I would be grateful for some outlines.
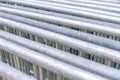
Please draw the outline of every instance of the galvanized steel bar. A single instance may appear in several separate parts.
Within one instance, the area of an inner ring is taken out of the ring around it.
[[[110,80],[99,76],[86,71],[79,68],[79,69],[75,67],[64,63],[56,60],[49,57],[36,52],[31,50],[18,45],[5,40],[1,38],[0,39],[0,48],[6,51],[10,52],[23,58],[24,59],[34,63],[40,66],[42,66],[46,68],[59,73],[65,76],[67,76],[71,78],[73,78],[77,80],[83,79],[84,80],[91,80],[89,79],[94,80]],[[72,74],[71,72],[72,70]]]
[[[75,6],[64,4],[51,2],[50,0],[50,2],[46,1],[41,1],[43,0],[39,1],[34,1],[26,0],[32,2],[39,4],[37,3],[42,4],[51,5],[65,8],[70,8],[71,9],[83,11],[87,11],[100,14],[105,14],[106,15],[113,16],[120,17],[119,13],[112,12],[101,10],[88,8]]]
[[[111,5],[112,6],[112,3],[114,7],[120,7],[118,6],[120,2],[119,0],[114,0],[114,1],[113,0],[86,0],[87,2],[90,2],[91,1],[92,3],[96,3],[96,4],[99,3],[100,5],[105,4],[108,5],[108,6]],[[79,2],[79,0],[71,0],[76,2]],[[84,0],[82,0],[83,2]],[[115,5],[116,3],[117,5]],[[96,3],[96,2],[98,2]],[[94,2],[93,2],[94,1]],[[99,3],[100,2],[100,3]]]
[[[111,3],[119,4],[120,2],[119,0],[113,0],[115,1],[111,0],[99,0],[101,1]]]
[[[76,3],[80,2],[81,3],[82,2],[87,3],[100,5],[107,6],[118,7],[119,9],[120,5],[116,3],[103,2],[105,1],[103,0],[100,1],[100,0],[99,1],[95,0],[72,0],[72,1],[64,0],[58,1],[59,0],[44,0],[46,1],[55,2],[59,1],[58,2],[69,2],[70,3],[71,2],[72,4],[72,2],[73,1],[74,4],[75,1]],[[42,0],[38,0],[36,1],[40,1]],[[31,0],[33,1],[35,0]]]
[[[120,54],[119,56],[120,52],[118,51],[117,51],[103,47],[96,45],[83,41],[79,40],[69,37],[59,34],[55,33],[45,30],[38,28],[36,28],[33,26],[28,25],[13,21],[3,18],[0,18],[0,24],[2,24],[10,27],[13,28],[21,30],[35,35],[38,36],[45,38],[52,41],[60,43],[64,45],[69,46],[78,50],[82,50],[91,54],[97,55],[105,58],[108,59],[112,60],[119,63],[120,61]]]
[[[29,6],[33,7],[38,8],[49,10],[50,10],[54,11],[68,14],[73,15],[85,17],[93,19],[105,21],[109,22],[116,23],[120,24],[120,19],[117,17],[111,16],[100,14],[94,13],[87,11],[80,11],[68,8],[56,6],[50,5],[46,4],[48,5],[44,4],[39,4],[31,2],[26,1],[28,2],[20,1],[12,0],[8,0],[8,2],[20,4]],[[7,0],[3,0],[3,2],[7,2]],[[116,9],[115,7],[114,11]]]
[[[98,0],[94,1],[96,0],[75,0],[75,1],[87,3],[100,5],[107,6],[116,7],[120,8],[120,5],[115,3],[111,3],[100,1],[96,1]]]
[[[62,27],[60,27],[56,25],[51,24],[43,22],[37,21],[30,19],[18,16],[5,13],[0,12],[0,16],[4,18],[6,18],[20,22],[34,26],[40,28],[54,32],[55,32],[68,36],[78,39],[89,42],[102,46],[117,50],[119,50],[120,52],[120,42],[118,41],[113,40],[97,36],[90,34],[85,33],[83,32],[77,31],[70,29]]]
[[[16,6],[13,5],[0,3],[0,6],[3,7],[11,8],[21,10],[28,11],[36,13],[44,14],[54,16],[65,18],[75,20],[86,22],[95,24],[107,26],[112,27],[120,28],[119,24],[115,24],[101,21],[97,20],[90,19],[76,16],[72,16],[67,14],[63,14],[54,12],[42,10],[38,9],[40,10],[36,9],[34,9],[26,7]],[[2,16],[3,16],[3,15],[2,14]],[[5,16],[5,15],[4,14],[4,16]]]
[[[95,31],[111,35],[118,36],[120,37],[120,29],[108,27],[109,26],[104,26],[93,24],[80,21],[72,20],[64,18],[52,16],[49,15],[39,14],[32,12],[25,11],[13,9],[10,8],[0,7],[0,11],[1,11],[14,14],[20,15],[26,17],[33,18],[34,19],[38,19],[43,21],[50,22],[58,24],[62,24],[67,26],[71,26],[77,28],[84,29],[88,30]]]
[[[20,45],[22,45],[33,50],[40,52],[44,55],[46,55],[54,58],[58,60],[60,60],[64,62],[75,66],[83,69],[94,73],[108,78],[115,79],[120,79],[120,76],[119,75],[117,76],[115,75],[119,74],[120,74],[119,70],[114,69],[107,66],[105,66],[102,64],[97,63],[92,61],[90,61],[86,59],[79,57],[73,55],[57,49],[41,44],[27,39],[11,34],[7,32],[3,31],[0,30],[0,37],[5,39],[16,43]],[[103,70],[103,69],[105,69],[104,73]]]
[[[119,70],[120,66],[120,28],[119,23],[120,25],[120,18],[119,11],[120,13],[119,5],[115,3],[111,3],[95,1],[94,0],[90,1],[89,0],[85,1],[73,0],[70,1],[66,0],[61,1],[53,0],[44,0],[46,1],[38,0],[40,1],[34,0],[28,0],[24,1],[14,0],[0,0],[0,56],[0,60],[16,68],[21,71],[33,76],[39,80],[44,80],[48,79],[55,80],[94,80],[119,80],[120,78],[119,74],[120,74]],[[20,80],[25,80],[29,79],[30,77],[21,73],[23,76],[20,78],[27,77],[29,78],[25,79]],[[4,72],[6,77],[5,69],[1,70],[2,66],[0,67],[0,72]],[[11,73],[10,76],[8,75],[11,79]],[[0,64],[1,65],[1,61]]]
[[[58,3],[67,4],[75,6],[84,7],[95,9],[107,11],[120,13],[118,12],[120,12],[120,9],[118,7],[108,6],[100,5],[94,4],[84,3],[80,1],[81,2],[74,0],[69,1],[65,0],[59,0],[61,1],[55,0],[44,0],[47,1],[54,2]],[[39,0],[39,1],[40,1],[41,0]]]

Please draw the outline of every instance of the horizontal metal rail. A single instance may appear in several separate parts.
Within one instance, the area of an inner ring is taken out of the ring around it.
[[[81,4],[81,2],[86,3],[94,4],[96,5],[100,5],[103,6],[101,5],[105,6],[118,7],[119,9],[120,5],[116,3],[112,3],[104,2],[104,0],[98,1],[97,0],[73,0],[73,3],[75,3],[75,1],[77,2],[76,3],[80,2]],[[70,1],[72,5],[72,1],[64,0],[65,1],[61,0],[62,1],[54,0],[47,0],[45,1],[55,2],[59,1],[57,2],[66,2],[70,3]],[[36,1],[40,1],[42,0],[38,0]]]
[[[117,3],[108,2],[105,0],[101,2],[96,0],[70,0],[72,1],[66,0],[35,0],[0,0],[0,75],[0,79],[14,80],[26,80],[30,79],[35,80],[34,77],[38,80],[120,80],[120,54],[120,14],[119,16],[120,9],[120,5]],[[16,71],[19,74],[15,74]],[[5,66],[1,66],[2,64]],[[18,79],[17,78],[18,75]]]
[[[37,21],[30,19],[18,16],[5,13],[0,12],[0,17],[6,18],[20,22],[34,26],[38,28],[40,28],[54,32],[55,32],[68,36],[78,39],[89,42],[102,46],[117,50],[119,50],[120,52],[120,42],[118,41],[113,40],[97,36],[90,34],[85,33],[83,32],[77,31],[70,29],[62,27],[60,27],[56,25],[51,24],[43,22]]]
[[[116,7],[112,6],[99,5],[95,4],[84,3],[80,1],[76,0],[69,1],[65,0],[61,1],[63,0],[57,1],[59,0],[44,0],[47,1],[54,2],[58,3],[67,4],[75,6],[84,7],[91,8],[95,9],[108,11],[113,12],[120,12],[120,9]],[[89,1],[93,2],[91,0]],[[39,0],[39,1],[40,1],[41,0]]]
[[[120,79],[120,77],[119,75],[117,76],[114,75],[120,74],[119,70],[114,69],[107,66],[105,66],[102,64],[101,64],[91,61],[88,60],[80,57],[75,56],[71,54],[69,54],[63,51],[50,47],[47,46],[33,41],[27,39],[11,34],[4,31],[1,31],[0,29],[0,37],[13,42],[18,43],[16,44],[22,45],[33,50],[40,52],[44,55],[46,55],[54,58],[58,60],[60,60],[67,63],[83,69],[97,74],[108,78],[115,79]],[[104,72],[101,70],[105,69],[105,71]],[[29,44],[30,43],[32,44]]]
[[[110,3],[114,3],[119,4],[120,2],[119,0],[113,0],[115,1],[111,0],[101,0],[101,1]]]
[[[120,52],[118,51],[117,51],[103,47],[96,45],[83,41],[79,40],[69,37],[59,34],[55,33],[45,30],[38,28],[36,28],[33,26],[28,25],[13,21],[8,19],[2,18],[0,18],[0,24],[8,26],[12,28],[13,28],[24,31],[25,32],[27,32],[35,35],[38,36],[48,39],[55,42],[60,43],[64,45],[69,46],[78,50],[82,50],[91,54],[92,54],[103,57],[107,59],[109,59],[119,63],[120,61],[120,54],[119,56]]]
[[[1,76],[6,79],[11,80],[37,80],[35,79],[34,78],[27,75],[19,71],[14,68],[9,66],[9,65],[4,63],[0,61],[0,76]]]
[[[103,5],[112,6],[112,3],[114,7],[120,7],[118,6],[120,2],[119,0],[113,0],[115,1],[112,0],[86,0],[86,2],[90,2],[91,1],[92,3],[96,3],[97,4],[98,3],[100,5],[105,4]],[[71,0],[74,1],[79,2],[79,0]],[[85,0],[81,0],[83,1]]]
[[[118,4],[105,2],[100,1],[88,0],[77,0],[75,1],[83,2],[87,3],[100,5],[107,6],[116,7],[120,8],[120,5]],[[112,1],[113,0],[111,0],[111,1]]]
[[[26,1],[28,2],[21,1],[11,0],[1,0],[1,3],[3,1],[4,2],[8,2],[20,4],[33,7],[38,8],[49,10],[56,11],[54,12],[59,12],[69,14],[78,16],[82,17],[80,16],[90,18],[92,19],[105,21],[109,22],[116,23],[120,24],[120,19],[117,17],[111,16],[100,14],[94,13],[87,11],[81,11],[83,10],[80,11],[68,8],[56,6],[50,5],[46,4],[48,5],[44,4],[39,4],[31,2]]]
[[[31,8],[20,6],[15,6],[10,4],[6,4],[0,3],[0,6],[3,7],[11,8],[21,10],[28,11],[36,13],[44,14],[54,16],[65,18],[75,20],[86,22],[100,25],[107,26],[111,27],[120,28],[119,24],[115,24],[101,21],[97,20],[90,19],[76,16],[72,16],[67,14],[63,14],[54,12],[42,10],[38,9],[40,10]]]
[[[108,15],[111,16],[120,17],[119,13],[111,12],[100,10],[88,8],[75,6],[63,4],[59,3],[60,4],[52,2],[44,1],[40,0],[42,1],[34,1],[26,0],[32,2],[39,4],[37,3],[42,4],[51,5],[65,8],[70,8],[71,9],[83,11],[87,11],[95,13]]]
[[[0,11],[9,13],[14,14],[20,15],[25,17],[34,18],[32,19],[37,19],[45,21],[54,23],[58,24],[62,24],[67,26],[71,26],[77,28],[84,29],[88,30],[95,31],[111,35],[118,36],[120,37],[120,29],[114,28],[111,27],[98,25],[84,22],[80,21],[72,20],[59,17],[52,16],[48,15],[40,14],[32,12],[25,11],[14,9],[2,7],[0,7]]]
[[[79,68],[79,69],[75,67],[64,63],[57,60],[53,59],[49,57],[36,52],[23,47],[18,45],[5,40],[1,38],[0,39],[0,49],[2,49],[9,52],[14,53],[12,54],[17,55],[21,57],[26,60],[36,64],[40,66],[42,66],[46,68],[59,73],[65,76],[67,76],[73,78],[77,80],[83,79],[84,80],[90,80],[88,79],[95,80],[110,80],[99,76],[86,71]],[[72,74],[71,72],[72,70]]]

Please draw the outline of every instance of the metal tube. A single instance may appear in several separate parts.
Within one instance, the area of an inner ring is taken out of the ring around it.
[[[86,2],[92,4],[102,5],[106,6],[119,7],[120,7],[119,5],[120,1],[118,0],[113,0],[115,1],[111,0],[85,0],[87,1],[81,0],[82,2]],[[71,0],[75,2],[80,2],[80,0]],[[91,2],[90,3],[90,1],[91,1]]]
[[[104,13],[109,15],[104,15],[102,10],[98,12],[96,11],[98,10],[91,9],[87,10],[89,8],[81,8],[62,4],[56,3],[47,2],[43,1],[38,1],[42,3],[36,3],[31,1],[23,2],[17,2],[14,0],[0,0],[0,1],[4,3],[0,3],[1,4],[6,4],[8,8],[2,7],[5,5],[0,5],[0,24],[0,28],[4,30],[5,28],[5,31],[0,30],[0,44],[1,54],[0,52],[1,61],[3,56],[6,56],[4,60],[2,60],[9,63],[15,67],[22,70],[29,74],[29,73],[33,75],[38,79],[40,78],[42,80],[41,76],[45,77],[44,76],[44,68],[47,72],[46,75],[46,79],[52,74],[54,74],[54,78],[50,78],[52,80],[61,76],[65,79],[70,78],[68,79],[81,80],[103,80],[120,79],[120,75],[116,77],[116,75],[120,74],[119,70],[116,70],[119,68],[120,58],[120,51],[114,50],[114,46],[119,47],[120,42],[112,40],[107,39],[102,37],[95,36],[94,33],[101,34],[98,36],[106,35],[110,38],[118,38],[115,40],[118,40],[120,36],[120,28],[119,26],[115,26],[115,28],[113,25],[120,25],[120,21],[118,13],[110,14],[105,11],[106,12]],[[99,63],[93,62],[77,56],[69,54],[66,52],[50,47],[48,46],[52,46],[57,48],[62,46],[63,50],[67,51],[71,51],[71,53],[79,53],[81,57],[82,56],[93,60],[99,62],[99,61],[112,67],[110,67],[103,65]],[[88,22],[81,20],[76,20],[80,17],[86,17],[85,20],[89,19],[94,19],[93,23],[94,22],[97,22],[98,19],[101,22],[105,21],[106,25],[96,24],[92,23],[88,21]],[[44,45],[21,37],[25,37],[28,38],[28,37],[33,40],[39,41],[40,37],[44,42],[47,45]],[[14,66],[14,59],[11,57],[15,58],[16,57],[20,58],[21,62],[22,63],[16,67],[16,61]],[[91,32],[92,35],[82,32],[78,32],[77,30],[73,30],[68,28],[69,26],[72,28],[78,29],[83,29],[89,33]],[[5,32],[6,31],[10,31],[10,33],[12,28],[15,31],[12,33],[19,34],[15,32],[17,31],[21,31],[20,37],[16,36],[16,35]],[[47,14],[44,14],[45,9],[46,10],[55,11],[53,16],[49,15],[48,11],[45,12]],[[103,43],[99,40],[97,39],[104,39],[102,40],[108,41],[114,42],[115,44],[113,47],[112,44],[108,42],[106,43],[103,41]],[[17,6],[12,8],[15,8],[13,9],[9,8],[7,4],[12,3],[11,5],[17,4]],[[22,80],[26,80],[31,77],[21,74],[24,76],[21,78],[25,77],[29,77],[26,79],[24,79],[18,78]],[[2,76],[6,76],[11,77],[4,72],[5,73],[0,73]],[[108,26],[109,22],[112,22],[113,26]],[[3,12],[7,12],[7,16],[4,16]],[[39,8],[40,9],[44,9],[43,12],[40,12]],[[93,39],[89,40],[87,36],[91,37]],[[0,68],[0,72],[2,72],[6,70],[1,70],[1,66]],[[80,40],[84,40],[84,39],[89,42],[85,42]],[[33,65],[32,68],[28,67],[29,65]],[[106,45],[110,48],[108,48],[102,46]],[[22,4],[23,8],[21,7],[17,7]],[[96,42],[101,45],[96,45],[96,43],[94,42]],[[77,10],[81,10],[81,12],[77,12]],[[93,17],[93,12],[96,12],[95,14]],[[21,20],[25,19],[26,21],[24,22]],[[65,26],[63,27],[57,26],[59,25]],[[92,40],[96,39],[98,41],[92,41]],[[94,44],[90,43],[89,43],[91,40]],[[71,33],[67,31],[69,31],[74,31]],[[103,69],[107,69],[105,71],[101,70]],[[32,71],[31,73],[29,69],[33,70]],[[74,18],[75,20],[71,19],[69,18]],[[16,10],[19,8],[21,10]],[[67,28],[63,28],[66,26],[67,26]],[[80,33],[78,34],[76,36],[76,33]],[[41,75],[41,70],[43,72]],[[60,12],[61,13],[56,13],[56,12]],[[17,80],[15,79],[10,79],[13,80]],[[105,18],[101,17],[105,16]],[[36,71],[39,69],[40,71]],[[46,27],[51,26],[48,28]],[[112,46],[112,49],[108,49],[111,48]],[[8,62],[7,60],[9,57]],[[32,80],[35,79],[31,78]],[[29,8],[32,7],[34,8]],[[58,8],[53,8],[56,7]],[[65,14],[60,14],[63,13]],[[102,14],[97,14],[100,13]],[[71,16],[74,15],[76,16]],[[99,16],[98,18],[96,17]],[[36,20],[31,20],[34,19]],[[36,21],[39,20],[41,21]],[[64,31],[67,30],[66,32]],[[96,31],[98,32],[93,32]],[[105,44],[103,45],[104,42]],[[73,49],[72,51],[70,50]],[[6,55],[1,55],[4,54]],[[113,65],[116,64],[115,66]],[[110,68],[113,67],[115,68]],[[50,72],[51,74],[48,73]],[[19,72],[17,75],[18,76]]]
[[[106,6],[94,4],[85,3],[73,0],[74,1],[59,0],[61,1],[55,0],[44,0],[47,1],[54,2],[58,3],[67,4],[75,6],[83,7],[90,8],[94,9],[107,11],[114,12],[118,12],[119,14],[120,10],[118,7],[109,6]],[[40,1],[41,0],[39,0],[39,1]]]
[[[115,1],[111,0],[85,0],[88,1],[96,1],[100,2],[109,3],[119,4],[120,2],[119,0],[113,0]],[[73,0],[69,1],[71,0],[66,0],[67,1],[72,2],[70,1],[77,2],[79,1],[77,0]],[[57,1],[55,0],[45,0],[48,1]],[[65,1],[65,0],[61,0],[61,1]],[[30,0],[32,1],[34,0]],[[36,0],[38,1],[40,0]]]
[[[26,11],[28,11],[36,13],[44,14],[54,16],[65,18],[68,18],[69,19],[81,21],[91,23],[101,25],[112,27],[120,28],[119,24],[115,24],[101,21],[97,20],[90,19],[81,17],[73,16],[65,14],[58,13],[49,11],[41,10],[34,9],[25,7],[17,6],[15,6],[13,5],[0,3],[1,8],[2,7],[6,7],[9,8],[18,9]],[[4,16],[6,15],[1,15]]]
[[[48,22],[50,22],[58,24],[62,24],[67,26],[71,26],[77,28],[84,29],[92,31],[95,31],[107,34],[116,36],[120,36],[120,30],[116,28],[112,28],[107,26],[104,26],[93,24],[80,21],[72,20],[59,17],[51,16],[49,15],[39,14],[32,12],[30,12],[19,10],[8,8],[0,7],[0,11],[1,11],[14,14],[20,15],[25,17],[29,17],[30,18],[42,20]]]
[[[119,4],[120,2],[119,0],[113,0],[115,1],[111,0],[102,0],[100,1],[106,2]]]
[[[22,17],[9,14],[0,12],[0,17],[6,18],[17,21],[27,24],[40,28],[54,32],[62,34],[68,36],[78,39],[89,42],[102,46],[117,50],[119,50],[120,52],[120,42],[118,41],[113,40],[97,36],[90,34],[85,33],[83,32],[77,31],[70,29],[62,27],[60,27],[56,25],[51,24],[43,22],[37,21],[30,19]]]
[[[40,66],[44,66],[43,67],[51,70],[61,74],[65,76],[68,76],[69,78],[73,78],[77,80],[82,80],[80,79],[85,80],[110,80],[99,76],[86,71],[79,68],[77,68],[73,66],[66,64],[57,60],[53,59],[49,57],[36,52],[23,47],[18,45],[5,40],[1,38],[0,39],[0,48],[4,50],[12,53],[21,57],[26,60],[36,64]]]
[[[60,43],[67,46],[71,46],[71,47],[76,49],[78,50],[82,50],[91,54],[92,54],[103,57],[107,59],[109,59],[119,63],[120,61],[120,54],[119,56],[120,52],[118,51],[117,51],[103,47],[96,45],[83,41],[79,40],[69,37],[59,34],[55,33],[45,30],[38,28],[36,28],[33,26],[28,25],[13,21],[3,18],[0,18],[0,24],[2,24],[10,27],[13,28],[21,30],[25,32],[27,32],[35,35],[38,36],[42,37],[55,42]]]
[[[73,3],[71,2],[75,3],[75,1],[77,2],[76,3],[80,2],[79,3],[83,2],[84,3],[88,3],[98,5],[108,6],[115,7],[119,8],[120,6],[120,5],[116,3],[112,3],[101,1],[93,0],[72,0],[74,1],[62,0],[61,1],[55,0],[46,0],[44,1],[57,2],[64,2]],[[38,1],[42,1],[40,0],[35,0]]]
[[[34,1],[26,0],[32,2],[39,4],[38,3],[40,4],[51,5],[65,8],[70,8],[71,9],[83,11],[87,11],[95,13],[108,15],[111,16],[120,17],[119,13],[112,12],[101,10],[88,8],[75,6],[64,4],[51,2],[45,1]]]
[[[4,31],[1,31],[0,29],[0,37],[5,39],[16,43],[20,45],[22,45],[33,50],[40,52],[44,55],[46,55],[62,61],[75,66],[83,69],[97,74],[108,78],[115,79],[120,79],[120,76],[119,75],[117,76],[115,75],[119,74],[120,74],[119,70],[114,69],[107,66],[105,66],[103,65],[89,60],[76,56],[73,55],[57,49],[41,44],[27,39],[11,34]],[[104,71],[102,70],[105,69]],[[32,44],[29,44],[30,43]]]
[[[10,2],[20,4],[29,6],[43,9],[50,10],[54,11],[68,14],[73,15],[79,16],[82,17],[80,16],[90,18],[97,20],[102,20],[103,21],[110,22],[120,24],[120,19],[117,17],[105,15],[94,13],[87,11],[80,11],[68,8],[56,6],[43,4],[39,4],[31,2],[26,1],[28,2],[21,1],[18,1],[14,0],[16,1],[12,0],[8,0]],[[7,0],[3,0],[3,2],[7,1]],[[116,9],[115,7],[114,11]]]
[[[108,6],[120,8],[120,5],[115,3],[111,3],[99,1],[89,0],[75,0],[77,1],[87,3],[99,5]]]
[[[4,77],[9,80],[37,80],[35,79],[34,78],[27,75],[19,71],[12,67],[11,67],[8,65],[0,61],[0,76]]]

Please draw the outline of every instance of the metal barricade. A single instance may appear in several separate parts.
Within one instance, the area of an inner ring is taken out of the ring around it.
[[[35,78],[38,80],[112,80],[120,80],[120,71],[119,73],[120,65],[120,26],[120,16],[119,11],[120,13],[119,5],[116,3],[103,2],[90,0],[83,1],[83,0],[77,1],[79,0],[74,0],[70,1],[66,0],[62,1],[54,0],[25,0],[27,1],[19,0],[0,0],[0,61],[1,61],[17,69],[22,72],[26,74]],[[2,76],[0,79],[5,80],[7,78]],[[10,77],[14,75],[6,76],[10,78]],[[25,78],[22,80],[26,80]],[[15,79],[18,80],[20,79]]]

